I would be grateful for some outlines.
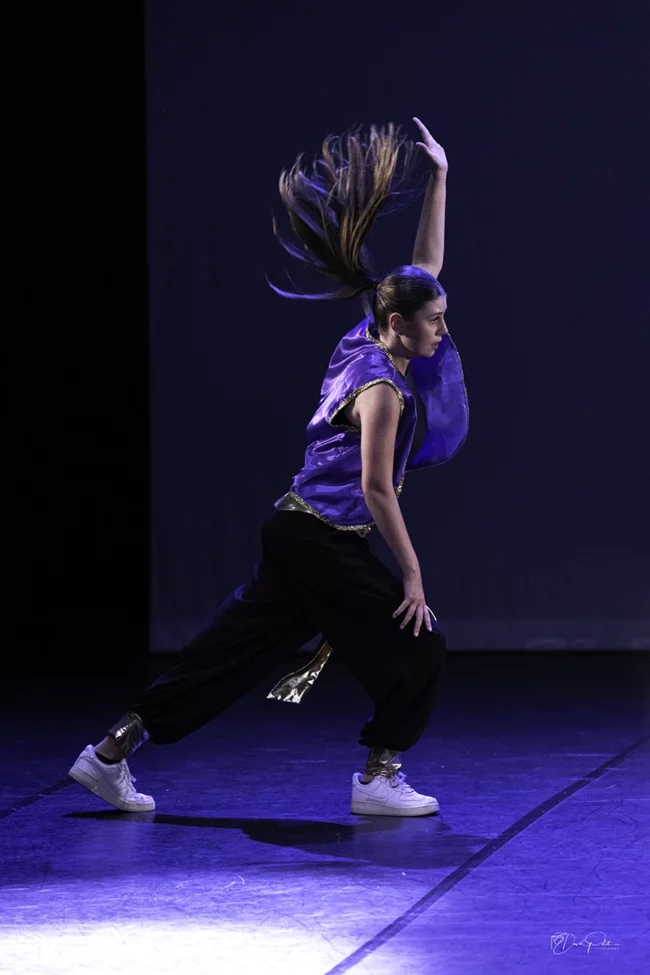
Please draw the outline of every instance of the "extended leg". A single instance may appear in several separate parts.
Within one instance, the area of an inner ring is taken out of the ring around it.
[[[185,648],[177,662],[129,704],[128,711],[138,714],[153,743],[175,742],[205,724],[270,674],[277,665],[319,632],[318,628],[280,584],[266,561],[256,563],[251,581],[233,592],[218,609],[212,623]]]
[[[269,675],[276,665],[319,632],[318,628],[278,583],[271,569],[264,561],[256,563],[252,581],[234,591],[218,609],[214,621],[187,646],[175,664],[133,700],[96,749],[88,744],[68,773],[74,780],[119,809],[130,812],[155,810],[155,803],[151,796],[136,792],[126,759],[150,738],[157,743],[175,742],[200,727]]]

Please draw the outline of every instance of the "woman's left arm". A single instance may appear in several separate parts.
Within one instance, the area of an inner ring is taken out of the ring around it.
[[[444,149],[433,138],[419,119],[413,118],[422,133],[423,141],[416,144],[426,155],[432,167],[426,191],[414,246],[412,264],[423,267],[437,278],[443,265],[446,193],[446,182],[448,163]]]

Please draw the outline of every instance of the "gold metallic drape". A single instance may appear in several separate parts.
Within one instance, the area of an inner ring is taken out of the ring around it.
[[[307,665],[300,669],[287,675],[276,684],[266,697],[286,702],[299,703],[313,684],[321,672],[331,653],[332,648],[323,637],[320,643],[316,654]]]
[[[266,697],[292,703],[300,703],[323,669],[333,650],[324,637],[320,642],[317,652],[307,665],[300,669],[287,675],[274,686]],[[427,605],[427,609],[433,620],[437,622],[437,617]]]

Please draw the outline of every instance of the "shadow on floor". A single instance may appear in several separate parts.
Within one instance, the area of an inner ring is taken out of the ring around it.
[[[430,869],[456,867],[488,842],[489,838],[473,835],[455,835],[439,814],[405,819],[390,817],[360,817],[358,825],[314,820],[178,816],[153,812],[133,814],[109,811],[65,813],[62,819],[93,820],[100,822],[114,821],[126,824],[155,825],[240,831],[253,841],[283,847],[288,847],[311,853],[402,869]]]

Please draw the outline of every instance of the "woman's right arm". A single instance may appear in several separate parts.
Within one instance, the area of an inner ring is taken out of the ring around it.
[[[393,616],[408,609],[400,628],[405,627],[414,615],[414,633],[418,636],[423,619],[428,629],[432,628],[423,590],[419,562],[409,537],[393,484],[394,450],[401,405],[394,389],[386,383],[380,382],[366,389],[356,399],[357,411],[361,421],[362,488],[366,504],[377,527],[386,541],[403,573],[404,600]]]

